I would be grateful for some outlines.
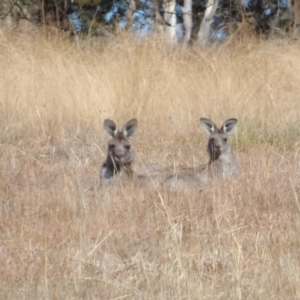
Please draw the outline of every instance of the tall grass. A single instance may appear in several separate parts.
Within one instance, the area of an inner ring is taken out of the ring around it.
[[[0,65],[2,73],[0,77],[0,198],[1,202],[0,247],[1,299],[253,299],[296,299],[300,297],[300,220],[299,216],[300,168],[300,67],[299,42],[249,40],[206,49],[173,49],[155,40],[138,41],[126,35],[90,46],[87,42],[76,46],[59,37],[31,36],[11,36],[0,33]],[[106,188],[99,186],[99,168],[106,155],[107,139],[103,133],[102,125],[105,118],[111,118],[121,125],[134,116],[138,118],[139,128],[133,144],[137,154],[136,162],[137,168],[147,162],[158,163],[166,166],[178,163],[188,166],[207,161],[205,146],[207,138],[199,126],[199,117],[209,117],[219,125],[229,117],[239,118],[237,134],[231,138],[234,150],[239,156],[242,168],[238,179],[223,181],[204,191],[195,190],[171,191],[162,189],[152,190],[129,186]]]

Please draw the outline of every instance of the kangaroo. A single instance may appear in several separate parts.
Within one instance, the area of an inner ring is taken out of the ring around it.
[[[225,121],[220,129],[211,121],[205,118],[200,118],[200,122],[205,131],[209,134],[209,139],[208,143],[207,148],[210,158],[208,165],[208,170],[210,171],[210,175],[214,175],[221,178],[234,175],[238,173],[239,166],[228,139],[229,136],[233,131],[237,124],[238,120],[233,118],[229,119]]]
[[[104,129],[106,133],[110,138],[108,146],[108,152],[106,160],[103,164],[100,170],[100,179],[102,183],[109,186],[116,175],[124,175],[128,178],[132,178],[134,174],[132,168],[131,164],[135,157],[135,153],[131,146],[131,141],[136,131],[138,123],[136,119],[132,119],[126,123],[120,132],[115,122],[107,118],[104,122]]]
[[[205,132],[209,134],[207,149],[210,158],[207,164],[197,166],[196,168],[180,168],[177,174],[168,176],[165,181],[166,184],[172,187],[184,185],[188,183],[202,187],[209,184],[212,178],[220,178],[220,179],[237,174],[239,167],[237,160],[233,152],[230,144],[228,138],[237,124],[238,120],[233,118],[225,121],[220,129],[210,120],[205,118],[200,118],[200,122]]]

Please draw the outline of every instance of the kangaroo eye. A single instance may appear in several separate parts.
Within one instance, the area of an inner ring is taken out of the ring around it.
[[[115,145],[109,145],[109,150],[113,150],[115,147]]]
[[[223,138],[223,141],[226,142],[227,142],[227,138]]]
[[[125,147],[128,151],[129,150],[131,146],[130,145],[126,145]]]
[[[212,141],[210,142],[214,142],[214,138],[209,139]]]

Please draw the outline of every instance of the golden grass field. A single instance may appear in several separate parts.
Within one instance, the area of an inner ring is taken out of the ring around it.
[[[0,299],[300,299],[300,68],[299,41],[273,40],[266,41],[247,39],[209,48],[173,49],[156,40],[138,41],[122,35],[111,40],[75,45],[58,36],[11,36],[0,32],[0,206],[0,272],[1,276]],[[168,166],[179,163],[189,167],[208,161],[206,150],[207,136],[200,126],[199,117],[210,118],[220,126],[227,118],[235,117],[239,119],[238,127],[231,137],[232,146],[240,161],[241,169],[239,178],[218,182],[204,191],[193,189],[180,190],[152,189],[132,185],[103,187],[99,184],[99,169],[105,158],[108,139],[103,131],[103,119],[110,118],[122,125],[133,117],[138,118],[139,128],[132,144],[137,154],[134,167],[141,169],[147,162]]]

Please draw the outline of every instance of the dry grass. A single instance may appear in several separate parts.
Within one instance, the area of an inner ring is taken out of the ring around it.
[[[1,206],[0,247],[1,299],[300,299],[300,206],[299,202],[300,184],[300,67],[299,44],[295,42],[277,41],[266,42],[249,40],[213,49],[171,49],[156,41],[137,42],[125,36],[92,47],[87,44],[77,47],[60,38],[30,37],[12,37],[0,33],[0,65],[2,73],[0,80],[0,201]],[[149,162],[170,165],[176,161],[188,166],[207,161],[205,146],[207,137],[199,125],[199,116],[208,117],[220,124],[227,118],[237,117],[239,121],[237,135],[232,137],[233,146],[241,161],[242,171],[238,180],[220,182],[206,191],[188,190],[181,191],[151,190],[130,186],[107,188],[100,188],[98,176],[99,168],[105,157],[107,140],[102,129],[103,119],[110,118],[122,123],[133,117],[139,119],[139,128],[134,143],[137,154],[136,166]]]

